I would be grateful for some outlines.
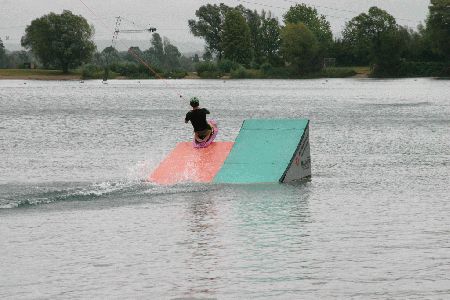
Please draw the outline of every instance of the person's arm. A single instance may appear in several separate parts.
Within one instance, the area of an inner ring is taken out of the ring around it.
[[[203,108],[205,113],[208,114],[210,114],[209,110],[205,108]]]
[[[185,117],[185,123],[188,123],[190,119],[190,112],[188,112]]]

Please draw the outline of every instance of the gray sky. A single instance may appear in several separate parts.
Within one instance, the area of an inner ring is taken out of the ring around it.
[[[269,10],[277,17],[281,24],[283,14],[293,5],[297,3],[303,3],[316,7],[319,13],[326,15],[335,35],[339,35],[346,22],[361,12],[366,12],[370,6],[377,6],[384,9],[397,18],[397,22],[402,25],[407,25],[414,28],[425,19],[428,12],[429,0],[342,0],[338,1],[326,0],[307,0],[303,1],[283,0],[225,0],[221,1],[207,0],[50,0],[0,0],[0,36],[8,49],[18,44],[26,26],[34,19],[50,12],[61,13],[63,9],[67,9],[76,14],[82,14],[96,29],[95,41],[104,40],[100,47],[107,46],[112,37],[116,15],[124,18],[120,29],[131,29],[144,28],[149,25],[156,27],[160,35],[167,37],[184,52],[188,52],[202,49],[203,43],[201,39],[193,37],[189,32],[187,24],[188,19],[195,18],[195,11],[202,5],[208,3],[215,4],[224,3],[230,6],[236,6],[241,4],[248,8],[260,10]],[[124,34],[119,35],[118,48],[127,48],[131,40],[150,40],[150,33],[136,34]],[[81,1],[85,3],[89,8],[85,7]],[[138,46],[146,47],[145,43]]]

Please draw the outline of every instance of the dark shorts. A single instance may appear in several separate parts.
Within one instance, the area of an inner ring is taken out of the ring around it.
[[[196,131],[197,134],[200,139],[204,139],[209,133],[212,129],[212,128],[208,122],[208,128],[204,130],[198,131]]]

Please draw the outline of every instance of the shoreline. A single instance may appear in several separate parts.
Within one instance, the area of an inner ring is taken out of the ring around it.
[[[66,74],[59,70],[31,69],[0,69],[0,80],[33,80],[66,81],[97,80],[102,80],[102,77],[94,78],[83,78],[82,74],[80,70],[74,70]],[[328,76],[324,74],[312,74],[303,78],[280,78],[276,77],[272,78],[260,78],[263,79],[301,79],[336,78],[350,78],[354,77],[359,78],[366,78],[370,76],[368,67],[352,67],[354,73],[350,76],[346,76],[342,73],[335,76]],[[229,73],[224,73],[221,77],[215,78],[208,78],[199,76],[196,72],[187,72],[185,77],[175,79],[211,79],[228,80],[233,79]],[[130,78],[123,76],[115,76],[111,79],[122,80],[120,79],[129,80],[140,80],[151,79],[149,78]],[[235,78],[238,79],[254,79],[250,77],[245,77],[243,78]],[[173,79],[171,78],[163,78],[166,79]],[[337,75],[333,73],[332,75]]]
[[[93,78],[83,79],[78,75],[15,75],[7,76],[0,74],[0,80],[25,80],[48,81],[72,81],[103,80],[100,78]],[[223,76],[219,78],[202,78],[196,75],[188,75],[182,78],[162,78],[168,80],[181,80],[185,79],[192,80],[202,79],[207,80],[228,80],[251,79],[255,78],[238,78],[234,79],[227,75]],[[303,78],[294,78],[297,79],[303,80],[310,79],[321,79],[344,78],[370,78],[369,74],[356,74],[356,75],[345,77],[325,77]],[[154,79],[144,78],[135,78],[118,77],[114,78],[110,78],[109,80],[160,80],[156,78]],[[270,80],[273,79],[284,80],[290,78],[259,78],[262,79],[266,79]]]
[[[228,76],[224,76],[220,78],[204,78],[191,76],[187,76],[183,78],[163,78],[162,80],[290,80],[301,80],[324,79],[408,79],[427,78],[439,80],[446,80],[450,79],[446,77],[424,76],[396,77],[384,77],[380,78],[376,77],[371,77],[366,74],[357,74],[352,76],[346,77],[324,77],[302,78],[231,78]],[[100,78],[95,78],[83,79],[78,76],[10,76],[0,76],[0,81],[5,80],[18,80],[41,81],[96,81],[94,80],[101,81],[103,80]],[[143,80],[161,80],[157,78],[149,79],[151,78],[129,78],[122,77],[118,78],[112,78],[108,80],[132,80],[136,81]]]
[[[27,69],[0,69],[0,80],[25,80],[48,81],[77,81],[98,80],[102,80],[102,78],[91,78],[83,79],[80,73],[74,73],[64,74],[60,71],[55,70]],[[365,79],[372,78],[367,69],[355,68],[356,74],[351,76],[339,77],[329,77],[325,76],[315,77],[316,76],[301,78],[256,78],[258,79],[278,80],[293,79],[298,80],[321,79],[346,78],[355,79]],[[224,80],[255,79],[255,78],[239,78],[233,79],[227,74],[219,78],[203,78],[197,75],[196,72],[190,72],[185,77],[176,79],[176,80],[185,79],[191,80],[200,79],[211,80],[209,79]],[[448,79],[448,77],[425,76],[408,76],[406,77],[373,78],[376,79],[392,79],[425,78],[444,79]],[[151,78],[128,78],[123,76],[119,76],[114,78],[110,78],[110,80],[146,80]],[[173,80],[176,78],[163,78],[166,80]],[[158,80],[157,77],[151,80]]]

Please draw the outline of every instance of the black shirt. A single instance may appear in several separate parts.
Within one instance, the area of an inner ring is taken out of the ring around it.
[[[206,108],[202,108],[200,109],[195,109],[190,111],[186,114],[185,121],[191,121],[192,124],[194,128],[194,131],[202,131],[210,128],[206,120],[206,114],[210,114],[210,113]]]

